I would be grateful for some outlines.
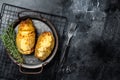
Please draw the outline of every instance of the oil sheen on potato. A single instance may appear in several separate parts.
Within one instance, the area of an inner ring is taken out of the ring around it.
[[[25,20],[20,22],[20,24],[18,26],[18,32],[16,38],[16,45],[18,49],[18,51],[22,54],[30,54],[34,51],[35,39],[35,28],[31,19],[27,19]]]
[[[50,55],[54,47],[54,45],[55,41],[52,33],[50,32],[43,32],[43,34],[42,32],[38,38],[37,43],[35,49],[35,57],[38,58],[43,61],[44,60]]]

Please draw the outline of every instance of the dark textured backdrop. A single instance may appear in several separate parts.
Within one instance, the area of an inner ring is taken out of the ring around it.
[[[118,80],[120,79],[119,75],[120,77],[120,43],[119,41],[120,37],[120,10],[119,12],[120,7],[119,4],[120,4],[119,0],[61,0],[57,2],[56,1],[55,5],[49,10],[45,12],[55,13],[57,12],[61,15],[63,15],[67,17],[70,22],[75,22],[79,25],[77,25],[77,29],[70,43],[70,48],[69,48],[67,60],[63,69],[62,75],[60,75],[62,80]],[[43,76],[35,75],[34,74],[33,77],[28,76],[33,80],[35,78],[43,78],[46,80],[53,80],[54,76],[55,75],[47,75],[44,71],[43,75],[44,74]],[[48,9],[47,4],[46,2],[45,4],[46,6],[38,10],[43,11],[47,9]],[[22,80],[26,79],[27,76],[26,75],[22,75],[22,78],[18,78],[17,80],[21,79]],[[29,5],[26,5],[28,9],[30,5],[31,7],[32,9],[36,9],[35,6],[33,6],[29,4]],[[54,67],[51,67],[51,72],[54,72]],[[18,5],[24,6],[25,3],[21,3]],[[48,3],[49,5],[53,3],[52,2]],[[53,64],[49,64],[48,66],[51,65]],[[52,0],[53,2],[54,4],[54,0]],[[69,27],[70,26],[66,27],[69,28]],[[47,71],[49,71],[48,68]],[[53,7],[56,6],[58,7]]]
[[[64,68],[63,71],[63,75],[62,79],[65,80],[119,80],[120,78],[120,68],[119,70],[120,64],[120,19],[120,8],[119,4],[120,4],[119,0],[68,0],[65,2],[63,2],[64,6],[63,11],[66,11],[66,14],[65,14],[70,21],[72,21],[74,17],[76,22],[78,23],[78,26],[73,38],[72,39],[70,44],[70,48],[68,53],[68,57]]]

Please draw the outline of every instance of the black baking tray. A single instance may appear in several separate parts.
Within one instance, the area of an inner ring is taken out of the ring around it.
[[[27,75],[25,75],[19,72],[18,67],[17,65],[10,60],[5,49],[3,44],[0,39],[0,76],[1,80],[3,78],[9,80],[23,80],[27,79]],[[31,10],[29,9],[28,9],[16,6],[9,4],[3,3],[1,11],[1,15],[0,24],[1,22],[0,30],[0,34],[2,34],[2,30],[8,26],[9,24],[13,22],[17,19],[18,19],[18,13],[22,11]],[[33,14],[37,13],[39,16],[39,14],[43,17],[48,19],[54,25],[57,31],[59,38],[59,47],[61,47],[64,40],[63,40],[65,29],[66,29],[67,21],[66,17],[52,14],[47,13],[38,11],[34,12]],[[58,62],[57,61],[59,60],[61,51],[62,48],[59,48],[57,54],[53,60],[47,65],[42,73],[43,74],[39,74],[35,76],[37,78],[35,79],[39,78],[38,80],[40,79],[40,80],[44,79],[45,80],[52,80],[55,73],[55,69]],[[25,14],[24,14],[22,15],[27,15]],[[46,76],[48,77],[43,77]],[[28,12],[27,14],[29,14]]]

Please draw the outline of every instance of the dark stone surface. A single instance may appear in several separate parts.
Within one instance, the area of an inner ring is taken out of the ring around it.
[[[117,5],[119,4],[118,0],[68,0],[65,4],[64,2],[65,8],[62,10],[67,11],[66,14],[66,15],[70,21],[73,21],[78,23],[78,26],[73,38],[72,38],[69,51],[68,53],[68,57],[64,67],[62,75],[63,75],[62,80],[119,80],[120,72],[119,65],[120,67],[119,60],[120,60],[119,57],[120,57],[119,53],[120,47],[119,43],[120,31],[119,24],[120,26],[120,13],[119,11],[120,7]],[[72,18],[71,16],[72,14]]]
[[[119,8],[120,10],[119,3],[120,5],[119,0],[60,0],[62,1],[57,0],[47,1],[43,0],[33,1],[32,4],[28,4],[27,0],[23,3],[22,4],[22,0],[21,1],[21,3],[17,1],[10,2],[10,3],[28,8],[37,9],[41,11],[43,11],[53,13],[58,13],[67,17],[70,22],[76,22],[78,25],[73,37],[70,43],[70,47],[68,53],[67,61],[65,63],[59,79],[64,80],[119,80],[120,78],[120,53],[120,26],[120,13]],[[31,78],[31,80],[35,79],[35,78],[39,80],[41,77],[45,80],[55,80],[53,75],[47,75],[46,72],[43,72],[44,75],[40,76],[39,75],[35,75],[29,76],[25,75],[19,80],[23,80],[27,77]],[[54,67],[51,67],[51,73],[54,72]],[[5,2],[5,1],[9,3],[9,1],[5,0],[1,0],[0,2]],[[47,66],[52,65],[51,63]],[[42,4],[42,2],[44,3],[46,4]],[[70,26],[66,27],[69,28],[69,27]],[[52,5],[55,4],[54,6]],[[40,7],[39,9],[37,8]],[[46,70],[47,72],[47,67]]]

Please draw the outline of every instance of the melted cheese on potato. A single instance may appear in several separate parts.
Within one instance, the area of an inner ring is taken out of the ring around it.
[[[25,54],[30,54],[34,51],[35,39],[35,29],[31,19],[28,19],[24,21],[21,21],[18,27],[18,32],[16,38],[16,44],[18,49],[20,53]]]
[[[36,57],[43,61],[44,60],[50,55],[54,47],[54,45],[55,41],[52,33],[50,32],[43,32],[39,37],[37,41],[37,43],[35,49],[35,57]]]

